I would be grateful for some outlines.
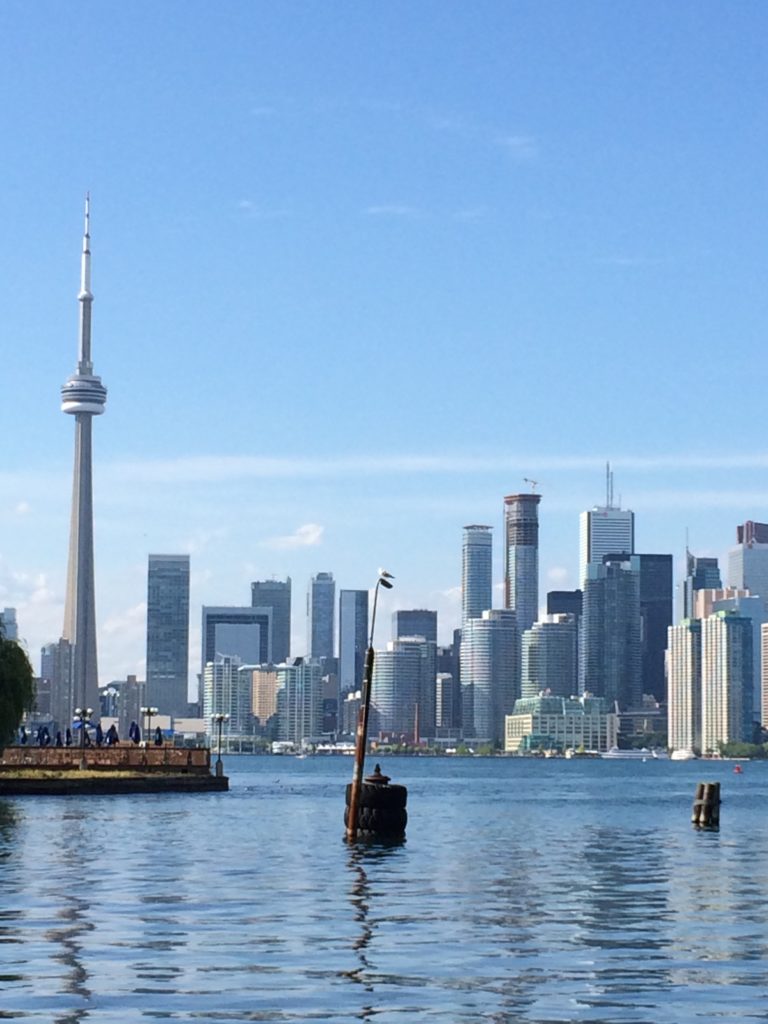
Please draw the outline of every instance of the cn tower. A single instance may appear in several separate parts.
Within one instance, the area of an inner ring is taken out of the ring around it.
[[[91,318],[93,297],[90,287],[90,266],[89,199],[86,195],[85,206],[85,221],[81,267],[79,333],[79,357],[76,371],[61,388],[62,412],[75,416],[75,448],[70,538],[63,637],[73,645],[72,694],[72,707],[91,708],[98,714],[98,682],[95,613],[92,475],[92,418],[103,413],[107,392],[99,377],[94,375],[91,354]]]

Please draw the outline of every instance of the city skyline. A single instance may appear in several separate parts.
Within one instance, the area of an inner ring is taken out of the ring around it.
[[[14,4],[0,48],[9,157],[0,171],[6,234],[3,308],[7,347],[0,502],[0,605],[17,608],[19,629],[37,666],[40,647],[60,636],[64,610],[72,448],[55,399],[70,366],[81,195],[91,189],[97,242],[98,368],[110,385],[110,412],[96,431],[94,497],[99,680],[144,674],[147,555],[155,550],[191,554],[191,652],[199,651],[201,606],[247,605],[251,581],[292,577],[294,649],[306,650],[301,597],[309,577],[329,567],[342,589],[371,587],[381,564],[397,575],[397,588],[381,600],[384,619],[396,608],[436,608],[442,642],[460,622],[460,533],[466,523],[488,523],[494,529],[494,605],[500,607],[502,499],[536,478],[541,492],[539,594],[578,586],[578,515],[602,502],[602,466],[611,459],[620,504],[636,512],[636,551],[674,553],[676,589],[684,574],[684,547],[725,567],[737,522],[768,520],[768,453],[702,423],[703,406],[738,410],[738,438],[763,436],[759,366],[765,338],[763,193],[768,147],[760,106],[767,72],[757,42],[768,28],[768,11],[749,3],[723,13],[694,4],[558,8],[481,2],[479,11],[395,3],[368,15],[342,0],[338,16],[307,8],[298,33],[289,12],[236,3],[215,17],[200,6],[151,8],[140,1],[119,19],[93,7],[87,75],[80,66],[80,26],[63,7]],[[372,379],[379,402],[360,399]]]

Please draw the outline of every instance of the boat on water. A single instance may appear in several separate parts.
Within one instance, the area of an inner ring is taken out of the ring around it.
[[[670,759],[676,761],[686,761],[696,759],[696,754],[689,748],[687,749],[676,749],[671,752]]]
[[[601,757],[605,759],[620,759],[638,761],[669,759],[668,753],[664,750],[643,748],[639,749],[621,749],[617,747],[612,747],[607,751],[602,753]]]

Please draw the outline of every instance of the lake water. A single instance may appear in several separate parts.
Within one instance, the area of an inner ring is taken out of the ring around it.
[[[748,763],[738,776],[729,762],[693,763],[502,759],[385,759],[381,767],[409,789],[407,842],[400,847],[350,849],[343,841],[344,788],[353,767],[348,758],[232,757],[224,762],[232,784],[228,794],[0,800],[0,1019],[66,1024],[113,1022],[349,1021],[546,1022],[768,1021],[768,764]],[[696,832],[689,823],[692,799],[697,781],[721,780],[723,801],[720,833]]]

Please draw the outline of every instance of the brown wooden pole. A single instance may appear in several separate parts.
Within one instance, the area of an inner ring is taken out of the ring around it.
[[[367,737],[374,656],[374,649],[371,643],[367,650],[360,709],[359,710],[356,737],[355,758],[348,810],[346,837],[348,841],[356,839],[359,802],[362,785],[363,770],[367,743]]]

